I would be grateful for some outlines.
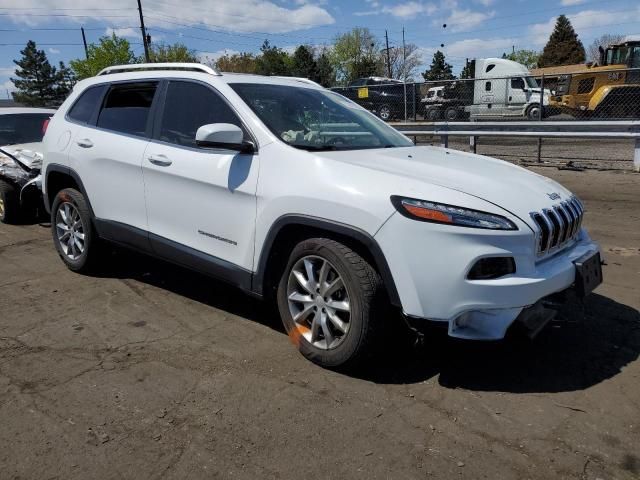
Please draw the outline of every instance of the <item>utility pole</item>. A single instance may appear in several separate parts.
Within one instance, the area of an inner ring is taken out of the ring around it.
[[[81,27],[81,30],[84,47],[85,55],[86,59],[88,59],[89,58],[88,53],[88,51],[86,39],[85,32],[83,27]]]
[[[145,56],[145,60],[148,64],[150,62],[148,42],[147,41],[147,36],[145,27],[144,22],[142,8],[141,4],[141,0],[137,0],[138,7],[140,20],[140,25],[142,36]]]
[[[390,60],[389,43],[388,38],[388,34],[387,30],[385,30],[386,50],[387,61],[387,65],[388,77],[390,78],[392,77]]]
[[[407,119],[407,93],[406,84],[407,80],[406,61],[406,53],[405,34],[405,30],[403,25],[402,32],[403,58],[403,62],[402,66],[403,72],[404,99],[404,116],[405,122]]]

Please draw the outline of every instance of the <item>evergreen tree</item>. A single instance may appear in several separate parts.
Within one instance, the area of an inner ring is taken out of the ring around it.
[[[77,80],[76,76],[72,69],[66,66],[63,62],[59,62],[59,67],[56,73],[56,80],[53,104],[58,105],[62,104],[71,91]]]
[[[261,55],[257,58],[256,73],[263,75],[290,75],[291,71],[291,60],[288,54],[280,48],[271,45],[268,40],[265,40],[261,48]]]
[[[426,81],[450,80],[455,79],[455,77],[452,72],[452,66],[446,62],[444,53],[437,50],[433,57],[431,65],[422,75]]]
[[[30,107],[39,107],[54,104],[57,76],[56,69],[49,62],[43,50],[38,50],[35,42],[30,40],[22,51],[21,49],[22,59],[13,61],[18,67],[15,72],[17,79],[10,78],[17,90],[12,94],[15,101]]]
[[[584,47],[568,18],[564,15],[560,15],[557,20],[555,27],[537,63],[539,67],[545,67],[567,65],[583,63],[585,60],[585,51]]]
[[[292,60],[292,76],[314,79],[317,77],[317,65],[311,50],[306,45],[301,45],[294,52]]]
[[[475,61],[471,61],[471,62],[467,60],[467,61],[460,74],[460,79],[470,79],[475,77]]]
[[[327,88],[331,87],[335,84],[336,76],[335,69],[334,69],[329,56],[324,50],[318,57],[316,62],[317,68],[317,76],[314,80],[321,84],[322,86]]]

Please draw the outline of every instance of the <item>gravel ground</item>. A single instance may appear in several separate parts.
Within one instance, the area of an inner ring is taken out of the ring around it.
[[[543,138],[540,152],[541,162],[548,165],[561,166],[571,165],[579,168],[633,171],[634,145],[634,140],[605,139],[555,138]],[[477,145],[477,154],[487,155],[521,164],[535,164],[538,160],[538,143],[536,139],[509,137],[487,137],[479,137]],[[452,148],[469,152],[469,137],[451,137],[448,145]],[[420,144],[440,145],[440,137],[417,137]]]
[[[540,167],[536,171],[560,180],[583,198],[587,206],[586,225],[606,253],[605,282],[582,306],[574,306],[561,321],[548,326],[533,343],[514,334],[500,343],[472,343],[448,339],[439,332],[430,334],[424,346],[410,349],[391,346],[388,354],[357,374],[336,373],[313,366],[297,353],[268,307],[218,282],[135,254],[115,252],[102,277],[81,276],[66,270],[54,252],[48,227],[0,225],[0,479],[214,478],[403,479],[425,478],[512,479],[640,479],[640,175],[622,172],[574,172]]]

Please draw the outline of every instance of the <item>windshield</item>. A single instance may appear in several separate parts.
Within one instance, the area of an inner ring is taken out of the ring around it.
[[[411,141],[353,102],[338,94],[328,91],[308,88],[279,85],[237,83],[230,85],[272,132],[289,145],[301,149],[318,151],[327,150],[348,150],[414,146]]]
[[[0,145],[6,145],[37,142],[41,142],[44,135],[44,122],[51,117],[51,114],[8,114],[4,115],[0,115]]]

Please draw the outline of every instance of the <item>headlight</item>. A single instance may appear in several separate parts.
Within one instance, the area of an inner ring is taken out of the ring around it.
[[[494,214],[450,205],[415,199],[396,196],[392,196],[391,201],[398,212],[404,216],[415,220],[473,228],[497,230],[517,230],[517,226],[510,220],[502,216]]]

